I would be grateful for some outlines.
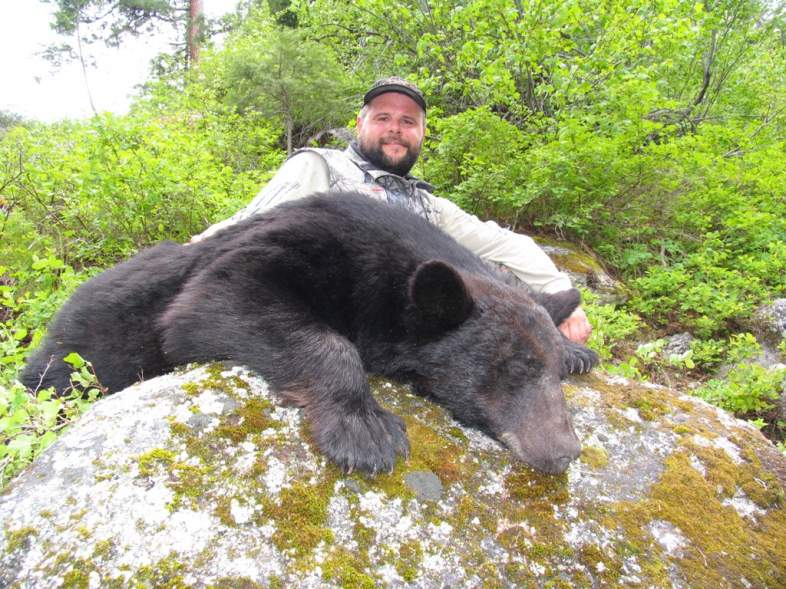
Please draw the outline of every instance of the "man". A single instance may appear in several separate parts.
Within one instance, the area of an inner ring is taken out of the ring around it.
[[[287,160],[276,175],[247,207],[228,219],[213,226],[191,240],[196,241],[236,222],[285,202],[307,196],[316,192],[339,191],[356,191],[410,210],[426,218],[483,259],[501,265],[537,291],[556,292],[572,287],[569,278],[557,270],[553,263],[531,238],[502,229],[492,221],[482,222],[475,216],[467,214],[451,201],[432,195],[432,186],[408,174],[420,154],[425,132],[426,104],[423,94],[416,86],[401,78],[393,77],[377,81],[365,95],[362,108],[357,118],[357,139],[344,151],[325,149],[301,149]],[[592,330],[583,310],[579,307],[558,327],[567,338],[577,343],[585,343]]]

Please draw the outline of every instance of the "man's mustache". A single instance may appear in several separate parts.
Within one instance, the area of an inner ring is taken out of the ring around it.
[[[382,145],[391,144],[399,145],[410,148],[410,144],[401,139],[395,138],[382,138],[380,141]]]

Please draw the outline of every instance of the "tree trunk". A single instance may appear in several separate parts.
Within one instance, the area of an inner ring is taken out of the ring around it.
[[[203,10],[203,5],[202,0],[190,0],[189,5],[189,15],[187,37],[187,42],[188,60],[187,67],[190,68],[197,64],[199,60],[200,28],[202,22]]]
[[[94,115],[98,114],[94,103],[88,79],[87,68],[83,52],[81,36],[79,15],[78,14],[75,21],[76,27],[76,36],[78,51],[78,55],[80,62],[84,81],[90,106]]]

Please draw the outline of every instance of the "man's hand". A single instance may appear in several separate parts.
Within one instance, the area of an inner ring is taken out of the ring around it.
[[[561,323],[558,328],[568,339],[576,343],[582,344],[586,343],[592,332],[592,328],[585,313],[581,307],[577,307],[570,316]]]

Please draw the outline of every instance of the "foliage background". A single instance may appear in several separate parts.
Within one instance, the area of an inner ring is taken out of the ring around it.
[[[66,402],[25,393],[13,379],[27,351],[35,346],[54,310],[83,279],[161,238],[182,241],[240,208],[275,171],[289,150],[308,144],[323,144],[333,127],[351,126],[363,90],[379,77],[398,74],[417,82],[429,98],[429,132],[417,173],[467,210],[525,232],[556,235],[595,253],[609,270],[626,283],[631,297],[619,307],[588,302],[597,347],[610,370],[669,383],[687,379],[700,383],[697,393],[743,416],[756,419],[776,441],[786,429],[777,405],[784,374],[751,364],[761,349],[749,333],[754,309],[786,294],[786,37],[782,3],[757,0],[611,0],[600,3],[583,0],[357,0],[248,0],[218,28],[229,32],[221,48],[208,45],[199,64],[186,68],[173,56],[161,56],[130,113],[46,125],[4,113],[0,120],[0,306],[2,361],[0,380],[0,466],[6,478],[44,446],[53,432],[79,412]],[[689,355],[672,359],[662,355],[663,337],[683,331],[695,336]],[[637,349],[632,341],[655,341]],[[45,405],[48,419],[36,419]]]

